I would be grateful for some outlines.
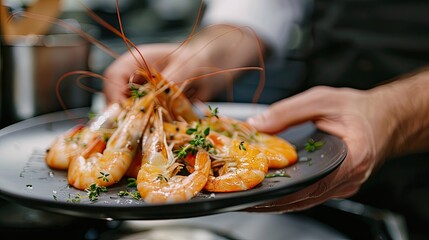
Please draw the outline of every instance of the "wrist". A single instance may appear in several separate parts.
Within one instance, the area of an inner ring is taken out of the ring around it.
[[[373,103],[379,106],[376,110],[378,117],[377,122],[381,129],[375,129],[385,140],[381,147],[383,148],[384,157],[392,157],[427,150],[429,146],[428,142],[429,138],[429,95],[426,93],[429,88],[429,72],[423,72],[412,76],[398,80],[395,82],[377,87],[370,91]]]

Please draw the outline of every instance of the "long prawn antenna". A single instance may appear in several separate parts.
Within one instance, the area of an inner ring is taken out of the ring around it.
[[[152,75],[149,67],[146,60],[136,46],[133,43],[132,45],[140,55],[141,58],[143,62],[144,66],[141,66],[140,62],[137,59],[137,58],[131,49],[129,45],[129,43],[130,41],[126,38],[123,27],[120,13],[119,4],[119,0],[116,0],[116,8],[118,21],[121,33],[121,37],[122,37],[127,48],[130,53],[139,65],[147,71],[149,79],[152,80]]]
[[[72,115],[68,110],[68,109],[61,96],[59,88],[62,81],[68,77],[74,75],[82,75],[77,80],[79,85],[83,86],[83,88],[92,92],[95,92],[95,90],[86,86],[82,84],[80,84],[80,79],[84,78],[85,77],[89,77],[98,78],[103,80],[106,81],[107,79],[103,76],[99,74],[93,72],[81,70],[77,70],[75,71],[67,72],[60,77],[56,83],[55,90],[57,98],[61,106],[67,114]]]
[[[154,65],[160,64],[163,62],[167,61],[168,58],[175,53],[181,48],[186,46],[194,36],[195,35],[199,33],[196,33],[202,14],[204,5],[204,0],[201,0],[197,16],[195,20],[191,31],[188,35],[185,40],[180,43],[175,49],[165,56],[161,58],[154,62]]]
[[[128,38],[125,35],[122,23],[119,6],[118,0],[116,0],[116,8],[117,16],[120,27],[120,31],[118,30],[110,24],[101,18],[89,8],[84,4],[80,2],[82,6],[83,6],[90,17],[95,21],[116,35],[122,38],[128,50],[134,59],[137,66],[143,69],[149,73],[149,78],[153,78],[149,67],[143,55],[136,45]],[[136,51],[139,56],[141,60],[138,60],[138,59],[135,54],[132,50],[131,47]]]

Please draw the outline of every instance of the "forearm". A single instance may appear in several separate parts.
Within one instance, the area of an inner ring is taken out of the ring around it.
[[[386,136],[386,143],[384,146],[387,158],[405,154],[425,151],[429,151],[429,96],[428,92],[429,86],[429,71],[424,71],[415,75],[403,78],[392,83],[375,88],[370,91],[370,95],[378,101],[380,109],[374,109],[386,115],[383,119]]]

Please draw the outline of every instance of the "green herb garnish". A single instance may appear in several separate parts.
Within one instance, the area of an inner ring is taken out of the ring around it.
[[[192,135],[195,137],[194,138],[190,140],[186,146],[182,146],[179,150],[174,151],[175,155],[176,153],[177,158],[185,158],[190,152],[193,156],[194,155],[198,152],[198,148],[201,148],[205,150],[210,152],[211,150],[213,153],[213,144],[205,138],[210,134],[210,128],[208,127],[203,130],[204,131],[199,130],[199,126],[198,125],[194,128],[189,128],[185,131],[188,135]]]
[[[127,181],[127,187],[137,187],[136,179],[134,178],[128,178]]]
[[[186,134],[191,135],[198,131],[198,127],[194,128],[190,128],[186,130]]]
[[[218,107],[214,108],[214,109],[209,105],[208,107],[210,111],[211,117],[214,117],[219,118],[218,115]]]
[[[106,192],[108,191],[106,187],[104,186],[98,186],[98,185],[94,183],[89,186],[91,187],[86,188],[85,191],[87,192],[89,200],[92,201],[96,201],[100,195],[101,192]]]
[[[72,197],[69,193],[69,196],[66,200],[66,202],[79,203],[81,200],[82,196],[78,193],[77,192],[76,196]]]
[[[117,195],[121,197],[130,196],[136,200],[140,200],[141,198],[140,192],[136,191],[131,192],[126,190],[124,191],[119,191]]]
[[[314,141],[314,139],[310,138],[305,145],[305,150],[308,152],[313,152],[321,148],[322,146],[323,148],[324,142],[322,141]]]
[[[275,171],[277,172],[267,174],[265,177],[266,178],[281,177],[289,177],[291,176],[286,173],[287,172],[281,171]]]
[[[139,88],[132,85],[130,87],[131,96],[135,98],[140,98],[146,95],[147,94],[146,91],[142,90],[139,89]]]
[[[99,175],[98,179],[101,179],[105,182],[109,182],[108,176],[111,176],[109,175],[111,174],[107,173],[100,172],[100,177]]]
[[[246,147],[244,145],[244,141],[241,141],[239,145],[239,149],[243,151],[247,151]]]

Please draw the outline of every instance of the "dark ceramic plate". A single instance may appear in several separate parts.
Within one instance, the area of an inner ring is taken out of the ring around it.
[[[343,141],[334,136],[319,131],[311,124],[303,124],[288,130],[280,135],[289,141],[297,147],[300,162],[283,170],[291,177],[283,177],[267,178],[258,186],[253,189],[242,192],[217,194],[202,193],[188,202],[154,205],[147,204],[141,200],[136,200],[130,197],[120,197],[116,194],[122,190],[127,190],[125,179],[109,189],[108,193],[102,193],[97,201],[88,200],[86,192],[68,187],[65,171],[59,171],[48,168],[44,161],[46,149],[55,137],[78,123],[86,123],[89,109],[84,108],[49,114],[26,120],[0,130],[0,195],[8,200],[33,208],[77,216],[94,218],[132,220],[166,219],[192,217],[231,211],[235,211],[294,192],[313,183],[328,174],[341,164],[346,155],[346,146]],[[241,119],[261,111],[265,106],[244,104],[218,104],[221,113]],[[324,146],[318,150],[310,153],[304,150],[304,144],[309,138],[325,142]],[[71,201],[80,194],[80,202]],[[136,189],[127,189],[131,191]]]

